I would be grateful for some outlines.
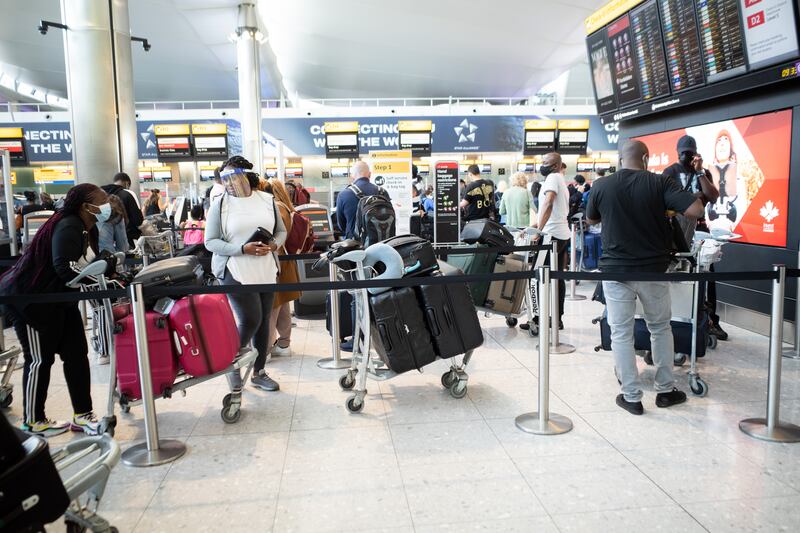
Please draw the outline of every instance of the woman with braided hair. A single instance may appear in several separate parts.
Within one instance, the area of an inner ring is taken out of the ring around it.
[[[69,429],[97,435],[98,421],[92,410],[88,348],[83,323],[77,302],[59,303],[11,304],[6,306],[6,311],[13,324],[24,354],[23,390],[24,430],[47,437],[63,433]],[[98,233],[95,223],[107,221],[112,211],[105,192],[93,184],[79,184],[67,193],[63,206],[39,230],[16,264],[0,279],[0,293],[4,295],[22,295],[71,291],[66,285],[80,272],[80,265],[91,261],[98,252]],[[60,354],[74,414],[71,422],[59,422],[46,418],[44,409],[50,380],[50,372],[56,353]]]

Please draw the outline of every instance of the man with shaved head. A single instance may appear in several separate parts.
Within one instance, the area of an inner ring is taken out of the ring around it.
[[[359,200],[358,195],[358,191],[365,196],[370,196],[378,194],[381,189],[370,181],[371,175],[370,169],[367,163],[359,160],[352,167],[350,173],[351,184],[339,193],[336,202],[336,217],[338,226],[343,234],[344,238],[349,239],[355,238],[355,232],[356,212]]]
[[[603,273],[665,272],[669,265],[671,232],[666,212],[671,211],[696,219],[703,215],[703,204],[694,195],[683,190],[670,178],[647,171],[649,152],[645,144],[638,141],[627,141],[620,152],[621,170],[596,182],[587,206],[586,217],[589,224],[602,223],[603,254],[598,262]],[[643,415],[642,392],[634,349],[634,325],[637,297],[641,303],[651,339],[653,360],[656,367],[655,384],[657,407],[667,407],[686,401],[686,394],[676,388],[673,373],[674,343],[670,324],[671,310],[669,286],[666,282],[602,281],[613,350],[621,391],[616,400],[617,405],[635,415]]]

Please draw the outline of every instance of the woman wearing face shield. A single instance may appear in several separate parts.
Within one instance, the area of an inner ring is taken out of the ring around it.
[[[92,410],[88,349],[83,322],[77,302],[61,303],[12,304],[5,306],[23,350],[24,358],[23,387],[23,428],[30,433],[48,437],[60,434],[70,429],[93,435],[98,434],[98,421]],[[22,295],[40,293],[68,292],[67,283],[76,277],[82,266],[92,261],[98,252],[98,232],[95,224],[109,220],[112,210],[105,192],[93,184],[80,184],[69,190],[61,208],[39,229],[19,260],[0,280],[0,295]],[[44,407],[49,385],[51,368],[55,361],[55,353],[60,355],[74,414],[71,422],[60,422],[46,418]]]
[[[274,198],[271,194],[258,190],[258,175],[249,171],[254,166],[241,156],[235,156],[224,163],[220,168],[220,176],[226,192],[212,201],[206,220],[205,245],[212,254],[212,273],[224,285],[275,284],[279,271],[279,263],[276,251],[286,240],[286,230],[276,208]],[[275,293],[240,293],[227,295],[237,319],[241,347],[245,348],[251,344],[258,351],[251,380],[254,386],[269,391],[279,391],[279,384],[269,377],[264,368],[269,352],[268,342],[270,317]],[[250,242],[254,234],[262,228],[272,234],[273,240],[261,239]],[[233,389],[241,389],[241,378],[238,371],[228,376]]]

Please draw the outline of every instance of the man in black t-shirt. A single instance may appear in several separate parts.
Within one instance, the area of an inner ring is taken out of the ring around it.
[[[475,164],[471,164],[468,169],[468,182],[464,190],[460,204],[460,208],[465,212],[461,221],[467,221],[488,218],[496,219],[495,188],[494,183],[490,180],[480,178],[480,168]]]
[[[628,141],[621,151],[622,170],[597,181],[589,198],[586,215],[588,225],[602,222],[603,254],[599,261],[600,271],[609,273],[666,272],[670,259],[669,248],[671,235],[667,218],[667,211],[673,211],[694,219],[703,215],[703,205],[693,194],[683,191],[669,178],[646,171],[650,151],[640,141]],[[641,399],[643,395],[637,367],[633,340],[636,299],[640,300],[651,337],[652,354],[656,368],[655,385],[657,407],[667,407],[686,401],[686,395],[674,386],[673,366],[674,346],[670,323],[671,309],[669,286],[668,282],[630,282],[602,281],[615,362],[622,389],[616,400],[617,405],[633,414],[644,414]]]

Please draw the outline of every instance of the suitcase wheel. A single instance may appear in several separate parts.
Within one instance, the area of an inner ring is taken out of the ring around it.
[[[355,377],[354,372],[350,371],[340,377],[339,381],[340,387],[344,390],[350,390],[354,387],[355,383]]]
[[[241,416],[241,397],[239,394],[235,399],[232,393],[227,393],[223,399],[223,407],[220,413],[222,420],[226,423],[230,424],[238,422]]]
[[[708,335],[707,344],[707,346],[711,349],[716,349],[718,344],[718,338],[714,335]]]
[[[451,386],[449,390],[452,397],[456,399],[460,399],[465,397],[467,393],[467,379],[457,379]]]
[[[7,392],[9,393],[1,399],[3,400],[0,400],[0,408],[7,408],[12,404],[13,400],[13,395],[11,392]]]
[[[594,349],[595,352],[598,352],[602,350],[602,346],[598,345],[599,346],[595,346]]]
[[[518,322],[517,318],[513,317],[508,317],[507,316],[506,321],[507,326],[511,327],[515,327],[516,326]]]
[[[703,397],[707,395],[708,391],[708,386],[706,382],[701,378],[697,376],[690,376],[689,382],[690,388],[693,394],[699,397]]]
[[[532,337],[537,337],[539,334],[539,328],[538,324],[531,324],[528,330],[529,335]]]
[[[357,394],[349,397],[346,401],[346,407],[349,412],[353,413],[357,413],[363,410],[364,404],[363,398],[360,398]]]
[[[452,370],[446,372],[442,374],[441,379],[441,383],[444,388],[449,390],[452,386],[455,381],[457,381],[457,374]]]
[[[676,353],[674,357],[674,366],[676,366],[680,367],[684,365],[688,358],[687,354],[681,353]]]

